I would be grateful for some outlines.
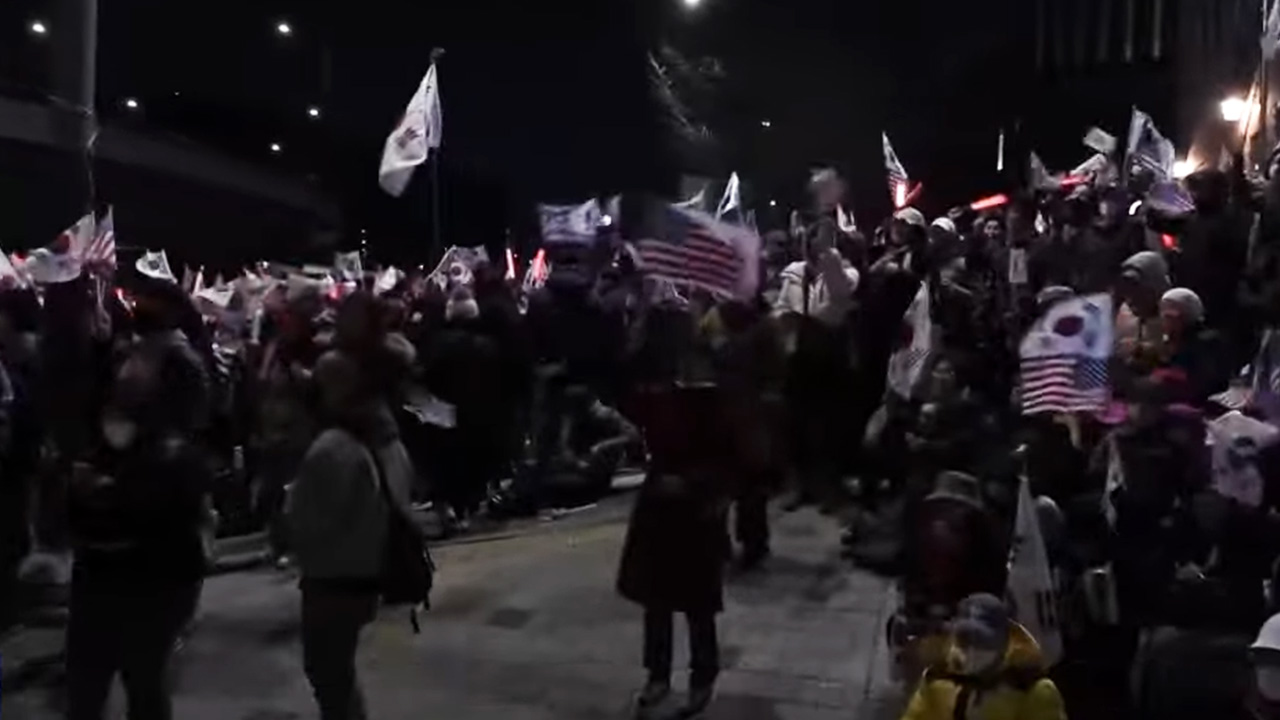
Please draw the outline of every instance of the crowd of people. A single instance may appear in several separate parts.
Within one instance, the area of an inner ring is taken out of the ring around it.
[[[70,719],[99,720],[113,676],[120,673],[137,720],[170,718],[164,666],[197,607],[213,534],[269,527],[275,556],[301,576],[304,666],[325,720],[366,717],[353,662],[361,631],[382,604],[425,602],[432,569],[427,555],[389,556],[422,545],[422,513],[435,512],[446,532],[466,532],[474,518],[525,515],[600,499],[621,467],[644,471],[619,565],[618,592],[644,608],[642,713],[661,705],[671,692],[674,613],[687,615],[692,663],[685,718],[710,705],[720,667],[716,625],[727,571],[768,571],[770,498],[785,491],[787,511],[812,504],[848,524],[843,541],[853,562],[899,577],[901,604],[888,629],[897,665],[913,691],[904,719],[1041,720],[1094,716],[1097,697],[1135,717],[1280,718],[1280,598],[1273,597],[1280,546],[1274,451],[1280,236],[1280,178],[1245,178],[1239,157],[1231,170],[1203,169],[1184,180],[1195,208],[1171,214],[1149,200],[1142,173],[1020,194],[989,210],[958,209],[931,221],[908,205],[867,235],[847,221],[842,180],[829,170],[811,178],[812,206],[763,238],[758,294],[729,298],[649,274],[617,233],[602,233],[597,247],[548,248],[545,276],[523,283],[478,253],[451,252],[431,275],[337,270],[319,280],[297,268],[257,265],[231,281],[194,288],[147,257],[109,283],[89,271],[43,285],[9,277],[0,293],[3,426],[0,540],[0,615],[11,622],[24,611],[19,590],[32,553],[72,551],[67,671]],[[1064,302],[1109,297],[1102,406],[1031,413],[1022,339]],[[1027,487],[1055,587],[1030,603],[1009,603],[1011,556],[1023,552],[1022,491]],[[415,577],[390,579],[390,565]]]

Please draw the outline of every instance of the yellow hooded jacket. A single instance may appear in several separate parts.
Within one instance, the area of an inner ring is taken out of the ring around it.
[[[1004,658],[994,680],[989,682],[962,676],[959,672],[958,651],[952,642],[945,667],[927,671],[916,689],[901,720],[1066,720],[1065,706],[1056,685],[1046,677],[1044,663],[1037,642],[1022,626],[1014,623]]]

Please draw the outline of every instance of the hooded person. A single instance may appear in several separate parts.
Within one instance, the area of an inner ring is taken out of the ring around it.
[[[1115,320],[1115,359],[1129,369],[1140,374],[1156,367],[1163,353],[1163,330],[1159,316],[1159,301],[1171,286],[1166,262],[1158,252],[1144,250],[1128,258],[1122,265],[1116,291],[1121,301]]]
[[[1038,644],[1026,629],[1012,619],[1004,603],[993,595],[975,593],[962,601],[952,626],[950,646],[945,664],[927,670],[911,699],[901,720],[950,720],[963,717],[969,720],[1066,720],[1066,709],[1059,690],[1049,677]]]

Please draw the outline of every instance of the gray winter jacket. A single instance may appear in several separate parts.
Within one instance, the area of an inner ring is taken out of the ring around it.
[[[381,569],[388,524],[388,508],[379,485],[378,465],[385,472],[397,512],[408,513],[408,498],[414,472],[405,448],[397,437],[377,445],[377,463],[368,446],[346,429],[327,429],[315,439],[302,462],[289,497],[288,514],[291,537],[303,578],[350,580],[378,578]]]

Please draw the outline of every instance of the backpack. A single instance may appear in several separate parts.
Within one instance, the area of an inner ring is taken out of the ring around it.
[[[388,507],[388,525],[379,579],[379,594],[384,605],[395,606],[410,605],[410,621],[415,634],[420,632],[417,608],[429,609],[435,566],[422,531],[399,511],[390,490],[381,461],[375,449],[370,446],[369,450],[377,470],[380,488]]]

